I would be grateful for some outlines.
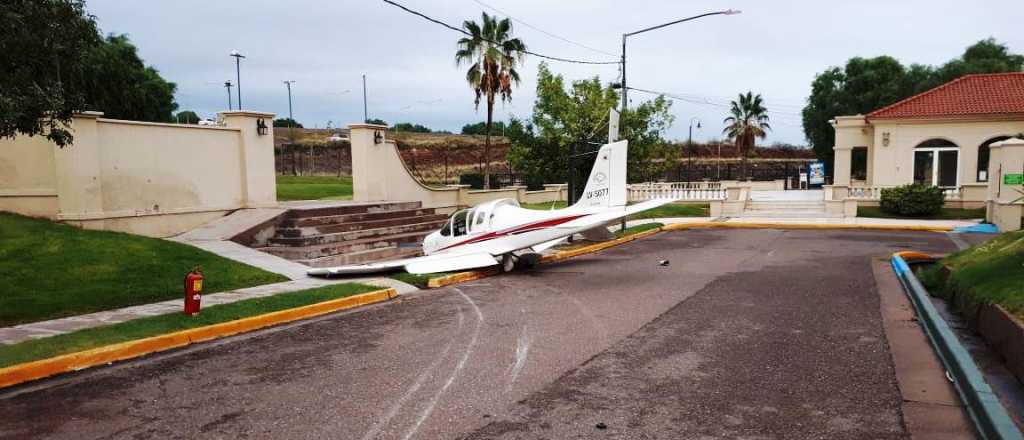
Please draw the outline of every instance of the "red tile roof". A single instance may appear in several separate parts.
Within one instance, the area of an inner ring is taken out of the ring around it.
[[[937,87],[882,108],[868,114],[867,119],[937,118],[960,117],[979,115],[1024,115],[1024,72],[984,74],[966,75]]]

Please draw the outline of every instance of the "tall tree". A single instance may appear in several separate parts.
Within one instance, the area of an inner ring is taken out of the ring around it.
[[[512,144],[508,157],[515,169],[546,182],[566,182],[568,177],[567,158],[572,145],[577,146],[577,153],[583,153],[588,148],[594,149],[593,143],[604,143],[606,139],[609,109],[618,107],[619,94],[609,86],[603,85],[598,77],[573,82],[567,86],[562,75],[553,74],[544,62],[538,68],[536,96],[532,117],[528,123],[512,118],[505,132]],[[663,135],[674,119],[670,112],[671,102],[662,97],[643,102],[631,109],[619,124],[630,143],[629,164],[629,178],[633,181],[645,180],[655,174],[661,162],[654,160],[662,150],[667,150]],[[592,156],[586,160],[574,159],[581,173],[586,173],[591,165]]]
[[[832,174],[833,162],[834,130],[829,121],[837,116],[864,114],[971,73],[991,73],[1021,71],[1024,67],[1024,56],[1011,53],[1007,47],[990,38],[968,47],[962,55],[938,67],[916,64],[906,67],[892,57],[882,56],[871,58],[852,58],[842,67],[831,67],[816,76],[811,85],[811,94],[802,112],[803,125],[806,138],[813,148],[818,158],[826,162],[826,169]]]
[[[512,85],[521,82],[515,67],[524,60],[526,46],[520,39],[512,37],[512,25],[508,17],[501,20],[482,12],[482,24],[467,19],[463,24],[463,28],[469,35],[458,40],[455,58],[458,66],[471,65],[466,73],[466,80],[475,93],[475,104],[478,109],[482,97],[487,105],[487,125],[484,152],[484,188],[490,188],[490,176],[489,169],[491,140],[490,136],[495,98],[499,96],[503,102],[511,100]]]
[[[741,155],[741,179],[748,179],[747,169],[748,157],[751,149],[754,145],[757,138],[765,138],[768,130],[770,130],[769,119],[760,94],[755,95],[749,90],[746,95],[740,94],[737,101],[731,101],[730,116],[724,119],[725,126],[723,133],[734,141]]]
[[[85,13],[84,0],[6,0],[0,3],[0,90],[0,138],[12,138],[19,134],[30,136],[43,135],[61,147],[73,142],[72,133],[65,128],[70,123],[74,113],[85,109],[86,95],[80,85],[89,67],[88,53],[100,42],[94,17]]]
[[[88,109],[104,112],[105,116],[110,118],[158,122],[173,122],[173,113],[178,107],[174,100],[176,85],[163,79],[155,68],[145,65],[136,48],[125,35],[110,34],[103,42],[91,50],[88,56],[89,67],[84,85]]]

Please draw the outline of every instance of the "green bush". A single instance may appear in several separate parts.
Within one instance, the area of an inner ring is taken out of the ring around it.
[[[944,205],[944,197],[943,190],[938,187],[913,184],[898,187],[881,189],[880,210],[892,214],[906,216],[928,216],[938,214]]]

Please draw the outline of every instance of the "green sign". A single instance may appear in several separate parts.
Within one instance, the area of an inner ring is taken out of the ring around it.
[[[1024,174],[1005,174],[1003,183],[1006,185],[1024,185]]]

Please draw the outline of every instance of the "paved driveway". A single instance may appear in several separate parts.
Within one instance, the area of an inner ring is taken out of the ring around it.
[[[893,369],[881,324],[869,259],[901,248],[946,253],[955,248],[944,234],[847,231],[693,230],[662,234],[571,261],[406,297],[393,303],[280,328],[50,381],[0,396],[0,437],[25,438],[293,438],[396,439],[425,438],[904,438]]]

